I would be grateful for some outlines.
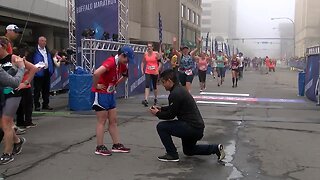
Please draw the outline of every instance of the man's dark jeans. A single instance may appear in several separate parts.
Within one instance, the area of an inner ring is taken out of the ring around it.
[[[2,142],[4,135],[4,133],[1,127],[0,130],[0,143]]]
[[[176,156],[178,155],[177,150],[172,140],[172,136],[178,137],[182,139],[182,143],[183,149],[184,154],[188,156],[197,155],[209,155],[214,154],[218,152],[218,145],[216,144],[204,145],[196,145],[197,141],[201,139],[203,136],[203,129],[201,129],[195,128],[189,125],[185,122],[178,120],[175,120],[171,121],[163,121],[158,123],[157,128],[158,133],[163,144],[166,150],[168,155]]]

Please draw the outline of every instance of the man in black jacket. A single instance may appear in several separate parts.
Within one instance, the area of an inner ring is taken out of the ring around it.
[[[223,145],[219,144],[201,145],[195,144],[203,137],[204,127],[204,123],[201,115],[196,103],[190,93],[186,89],[179,85],[176,75],[174,71],[169,69],[161,73],[160,77],[163,85],[166,90],[171,92],[168,98],[169,102],[169,105],[164,107],[152,106],[149,111],[154,115],[163,120],[171,120],[169,121],[163,121],[158,123],[157,128],[158,133],[163,144],[166,150],[166,154],[163,156],[159,156],[157,160],[168,162],[166,161],[170,161],[179,162],[179,156],[176,148],[172,140],[172,136],[181,138],[182,142],[183,150],[184,154],[188,156],[199,155],[209,155],[216,154],[218,157],[218,161],[221,161],[225,156]],[[178,120],[173,120],[176,116]]]

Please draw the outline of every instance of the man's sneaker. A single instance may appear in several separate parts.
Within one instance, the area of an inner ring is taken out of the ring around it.
[[[158,158],[159,161],[168,162],[179,162],[179,156],[177,155],[178,156],[173,156],[168,154],[164,154],[166,155],[160,156]]]
[[[148,107],[148,101],[147,100],[143,100],[142,103],[145,107]]]
[[[3,165],[7,164],[13,161],[14,159],[12,154],[3,153],[3,154],[0,158],[0,164]]]
[[[18,143],[14,143],[12,154],[15,155],[17,155],[21,153],[23,144],[26,142],[26,139],[23,137],[18,138],[20,139],[20,142]]]
[[[130,148],[123,147],[125,146],[122,144],[114,144],[112,148],[112,152],[126,153],[130,152]]]
[[[33,128],[37,126],[37,124],[31,123],[27,125],[26,126],[27,130],[29,128]]]
[[[97,155],[108,156],[112,155],[112,152],[108,150],[106,146],[102,145],[98,146],[96,148],[95,154]]]
[[[20,128],[16,126],[14,128],[16,135],[21,135],[26,133],[26,129]]]
[[[157,105],[158,104],[158,100],[156,99],[154,99],[154,105]]]
[[[218,147],[218,152],[215,154],[218,156],[218,160],[219,162],[223,160],[225,158],[225,154],[223,145],[221,144],[219,144]]]

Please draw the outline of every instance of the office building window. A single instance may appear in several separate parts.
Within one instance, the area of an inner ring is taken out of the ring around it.
[[[197,21],[196,19],[197,23],[195,24],[200,25],[200,15],[197,14]]]
[[[211,22],[211,20],[209,19],[202,19],[202,24],[210,24]]]
[[[203,32],[211,32],[211,28],[209,27],[202,27],[201,30]]]
[[[181,17],[184,18],[185,18],[186,14],[186,7],[187,6],[183,5],[181,7]]]
[[[211,12],[213,11],[210,10],[203,10],[202,13],[203,16],[211,16]]]
[[[192,17],[191,22],[194,23],[195,23],[196,18],[196,14],[193,10],[192,12],[192,16],[191,19]]]
[[[205,8],[211,7],[211,3],[202,3],[202,7]]]
[[[192,10],[190,9],[188,9],[188,20],[192,22]]]

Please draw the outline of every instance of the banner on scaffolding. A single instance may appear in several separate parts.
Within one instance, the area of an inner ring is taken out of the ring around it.
[[[316,98],[318,91],[317,86],[319,78],[320,62],[320,53],[318,54],[313,54],[308,56],[307,59],[307,66],[305,70],[306,70],[305,85],[305,93],[308,98],[313,101],[315,101],[318,99]]]
[[[115,38],[117,39],[118,35],[118,0],[75,0],[75,16],[76,24],[77,54],[77,58],[78,64],[80,64],[81,54],[81,40],[83,37],[104,40]]]

